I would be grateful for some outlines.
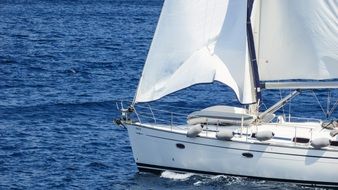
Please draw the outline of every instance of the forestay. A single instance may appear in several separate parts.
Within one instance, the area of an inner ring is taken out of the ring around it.
[[[169,0],[164,3],[157,27],[149,52],[140,81],[134,102],[145,102],[155,100],[171,93],[195,84],[204,83],[210,83],[214,81],[219,81],[231,87],[235,92],[240,102],[245,103],[251,103],[255,101],[251,71],[247,53],[246,24],[246,11],[247,7],[246,0]]]

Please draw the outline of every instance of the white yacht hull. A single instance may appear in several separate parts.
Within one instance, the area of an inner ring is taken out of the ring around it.
[[[134,124],[132,125],[126,125],[130,139],[134,158],[140,171],[159,171],[166,170],[179,171],[208,174],[220,174],[250,177],[283,181],[291,181],[300,183],[315,184],[338,186],[338,150],[328,150],[299,147],[294,147],[273,145],[266,143],[255,143],[231,141],[221,141],[214,138],[203,137],[189,138],[184,133],[162,130],[141,125]]]

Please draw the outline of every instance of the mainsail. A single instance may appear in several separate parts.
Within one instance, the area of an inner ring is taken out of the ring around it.
[[[247,0],[168,0],[165,1],[137,91],[134,102],[146,102],[155,100],[172,93],[195,84],[210,83],[217,81],[227,85],[234,90],[239,101],[244,104],[256,103],[256,93],[250,60],[248,53],[246,22],[247,16]],[[338,11],[338,0],[256,0],[252,14],[252,18],[254,33],[254,40],[257,54],[259,77],[262,81],[304,79],[318,80],[338,78]]]
[[[254,26],[259,28],[258,32],[259,36],[258,43],[256,43],[256,48],[259,70],[259,75],[261,80],[275,80],[304,79],[317,80],[338,78],[338,0],[261,0],[259,11],[254,14],[259,14],[260,21]]]

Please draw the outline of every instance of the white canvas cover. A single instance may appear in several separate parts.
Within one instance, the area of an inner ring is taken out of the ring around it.
[[[276,80],[299,79],[309,79],[313,80],[332,79],[338,78],[338,0],[261,0],[255,2],[259,7],[255,7],[255,15],[255,28],[256,48],[259,70],[259,75],[261,80]]]
[[[204,83],[210,83],[216,80],[221,82],[231,87],[235,92],[238,98],[241,103],[251,103],[255,101],[252,85],[251,69],[246,51],[246,0],[168,0],[164,2],[161,14],[148,55],[140,81],[134,102],[146,102],[158,99],[171,93],[195,84]]]

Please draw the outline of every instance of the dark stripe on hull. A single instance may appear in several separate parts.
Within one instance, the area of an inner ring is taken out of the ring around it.
[[[238,175],[231,174],[225,173],[212,172],[196,170],[178,168],[161,166],[146,164],[140,163],[136,163],[139,171],[142,172],[146,172],[153,173],[157,175],[160,175],[163,171],[168,170],[179,172],[183,172],[200,174],[213,175],[224,175],[240,177],[246,177],[254,179],[266,180],[273,181],[284,182],[288,182],[300,184],[308,186],[321,187],[325,187],[338,188],[338,183],[327,182],[313,181],[293,180],[286,179],[270,178],[252,176]]]

